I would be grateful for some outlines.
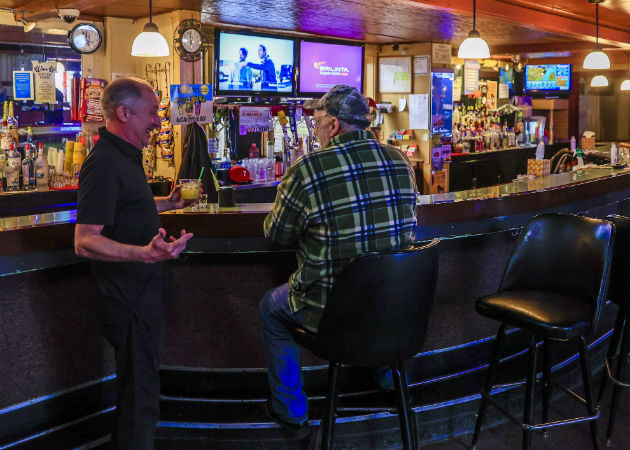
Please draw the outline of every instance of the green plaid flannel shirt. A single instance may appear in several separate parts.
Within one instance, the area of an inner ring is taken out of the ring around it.
[[[396,148],[379,143],[370,131],[360,130],[338,135],[324,148],[299,159],[288,169],[279,185],[274,205],[264,222],[265,236],[273,242],[283,246],[297,245],[298,268],[289,278],[289,303],[293,312],[304,309],[304,326],[315,332],[337,274],[345,267],[351,258],[366,252],[408,248],[414,238],[416,223],[416,186],[413,170],[406,156]]]

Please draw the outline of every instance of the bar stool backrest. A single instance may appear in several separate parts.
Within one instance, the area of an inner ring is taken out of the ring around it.
[[[364,367],[376,367],[403,362],[418,353],[423,345],[435,292],[438,272],[438,262],[437,245],[440,240],[436,239],[427,245],[407,250],[391,252],[371,252],[355,258],[337,277],[329,297],[313,343],[312,353],[323,359]]]
[[[592,306],[592,328],[596,326],[602,305],[606,298],[609,278],[614,237],[614,225],[605,220],[566,214],[549,213],[536,216],[527,223],[506,267],[502,280],[500,291],[521,290],[548,291],[571,296]]]
[[[605,218],[615,224],[615,238],[610,279],[610,284],[607,298],[620,305],[625,305],[626,308],[630,308],[630,218],[618,215],[610,215]]]

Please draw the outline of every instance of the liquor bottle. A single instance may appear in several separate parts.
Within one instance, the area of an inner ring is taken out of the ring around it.
[[[22,178],[23,182],[22,187],[23,190],[36,190],[35,171],[34,161],[31,154],[32,150],[31,144],[27,143],[24,152],[24,158],[22,161]]]
[[[259,158],[259,150],[256,145],[255,143],[252,143],[250,148],[249,151],[249,157],[250,159]]]
[[[9,104],[9,111],[7,119],[8,123],[9,131],[13,141],[15,148],[18,148],[19,140],[18,125],[18,121],[14,114],[14,105],[12,100]]]
[[[19,191],[20,168],[21,164],[20,159],[19,152],[15,151],[13,144],[11,144],[8,152],[5,172],[6,182],[6,191]]]
[[[47,160],[44,156],[43,143],[39,142],[38,150],[38,154],[35,163],[35,176],[36,186],[37,190],[47,190],[48,186],[49,169]]]

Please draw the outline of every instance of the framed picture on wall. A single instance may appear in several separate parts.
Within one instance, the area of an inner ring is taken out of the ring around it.
[[[411,93],[411,56],[406,57],[381,57],[379,60],[379,92],[384,93]]]

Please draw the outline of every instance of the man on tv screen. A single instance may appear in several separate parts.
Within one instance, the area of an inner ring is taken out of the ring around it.
[[[233,89],[240,90],[238,89],[249,90],[253,88],[253,78],[252,69],[246,65],[242,65],[242,63],[247,63],[246,59],[247,59],[248,52],[246,48],[239,48],[239,62],[232,63],[229,78],[229,89]]]
[[[258,48],[258,55],[262,63],[258,64],[250,62],[245,63],[241,62],[241,67],[246,66],[260,71],[261,90],[277,90],[277,83],[275,65],[267,53],[267,49],[264,45],[260,44]]]

